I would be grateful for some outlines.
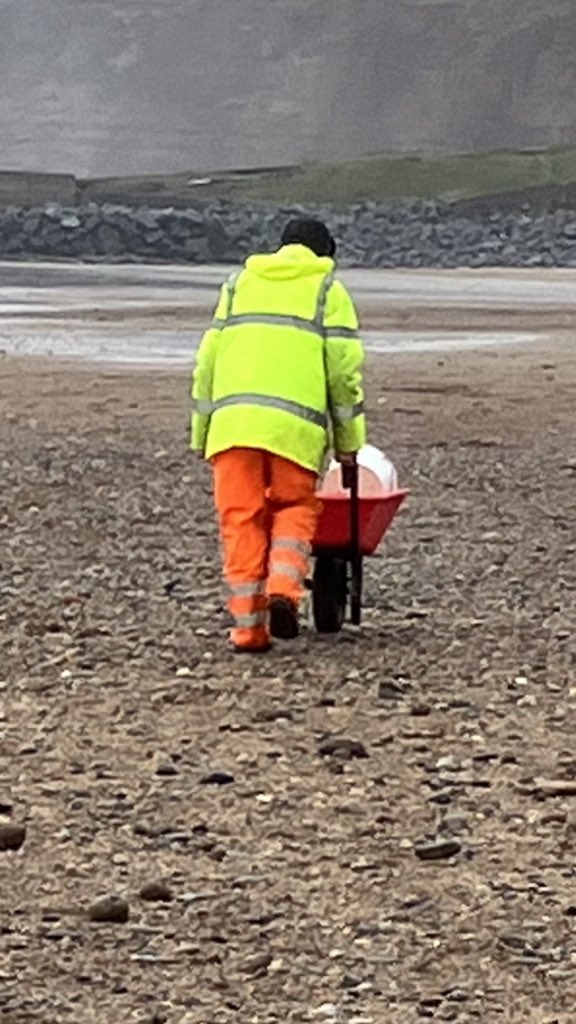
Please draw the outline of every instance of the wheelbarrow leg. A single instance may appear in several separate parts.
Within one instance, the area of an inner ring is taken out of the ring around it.
[[[350,590],[351,620],[353,625],[359,626],[361,622],[363,568],[360,540],[359,504],[359,475],[358,466],[355,461],[351,466],[343,467],[343,483],[350,491],[350,559],[351,567]]]
[[[351,577],[350,594],[351,620],[352,624],[357,626],[361,625],[362,599],[363,569],[362,559],[360,555],[357,559],[351,562]]]

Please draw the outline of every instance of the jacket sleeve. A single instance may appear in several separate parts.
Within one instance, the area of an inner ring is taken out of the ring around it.
[[[358,332],[358,318],[353,301],[342,283],[336,279],[328,293],[324,317],[325,339],[325,357],[329,410],[332,422],[334,447],[337,452],[346,453],[355,452],[366,443],[366,422],[364,412],[364,396],[362,380],[362,368],[364,360],[364,351]]]
[[[212,389],[215,363],[220,331],[225,319],[228,301],[228,288],[225,284],[221,290],[218,304],[212,324],[204,334],[198,349],[192,380],[192,388],[193,408],[191,422],[191,448],[201,453],[205,450],[210,419],[213,394]]]

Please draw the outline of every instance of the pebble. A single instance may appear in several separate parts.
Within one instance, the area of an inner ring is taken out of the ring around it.
[[[410,709],[410,714],[415,717],[426,717],[432,713],[432,709],[431,705],[427,704],[413,704]]]
[[[450,990],[445,993],[445,998],[452,1002],[459,1002],[461,1003],[469,1000],[470,996],[469,992],[463,989],[455,988]]]
[[[452,755],[448,755],[439,758],[436,762],[435,768],[440,771],[459,771],[461,767],[460,761]]]
[[[576,796],[576,779],[564,780],[548,780],[540,779],[535,781],[537,788],[542,794],[553,796]]]
[[[172,892],[168,885],[162,882],[156,881],[145,884],[140,890],[139,895],[142,900],[150,902],[160,902],[167,903],[172,901],[174,897]]]
[[[155,774],[160,777],[173,777],[179,774],[178,769],[171,760],[159,760],[155,766]]]
[[[442,829],[453,833],[457,833],[469,830],[469,821],[465,816],[456,814],[449,814],[451,813],[445,815],[442,821]]]
[[[364,744],[357,740],[346,738],[333,737],[325,740],[319,744],[318,749],[319,756],[333,756],[345,760],[359,759],[368,758],[369,755]]]
[[[119,897],[111,896],[100,900],[96,902],[89,908],[88,915],[91,921],[97,923],[104,923],[125,924],[129,919],[129,905],[127,901]]]
[[[333,1017],[337,1017],[337,1006],[333,1003],[327,1002],[322,1004],[318,1007],[312,1011],[314,1016]]]
[[[405,695],[405,687],[395,681],[391,680],[389,681],[381,682],[378,687],[378,700],[393,701],[401,700]]]
[[[26,839],[27,831],[25,826],[9,823],[4,824],[0,824],[0,851],[18,851],[23,845]]]
[[[425,843],[417,844],[414,849],[417,857],[422,860],[428,861],[446,859],[454,856],[461,851],[461,844],[455,839],[444,839],[440,838],[435,841]]]
[[[440,805],[447,805],[451,803],[453,798],[453,790],[448,788],[444,788],[434,793],[428,798],[428,802]]]
[[[201,785],[215,785],[222,786],[231,784],[235,782],[235,776],[224,771],[219,771],[218,770],[206,774],[199,779]]]
[[[241,971],[245,974],[253,975],[262,973],[267,971],[273,960],[273,956],[269,953],[262,953],[246,960],[241,967]]]

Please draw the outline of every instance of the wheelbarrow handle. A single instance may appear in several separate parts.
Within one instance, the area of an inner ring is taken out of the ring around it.
[[[353,625],[360,625],[361,619],[362,573],[362,559],[360,543],[359,490],[359,468],[355,458],[351,463],[342,466],[342,479],[343,487],[350,491],[350,551],[351,573],[351,588],[350,592],[351,604],[351,616]]]
[[[341,464],[342,484],[345,489],[351,491],[355,488],[358,475],[358,465],[355,454],[351,461]]]

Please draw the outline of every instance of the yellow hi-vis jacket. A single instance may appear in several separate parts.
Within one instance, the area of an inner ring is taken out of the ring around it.
[[[342,283],[334,278],[334,260],[317,256],[304,245],[290,244],[269,255],[261,254],[249,257],[243,269],[223,286],[213,322],[200,343],[193,378],[192,448],[202,451],[207,458],[234,447],[261,448],[319,473],[328,444],[330,425],[335,449],[341,452],[357,451],[366,441],[361,370],[364,352],[358,336],[358,319],[352,300]]]

